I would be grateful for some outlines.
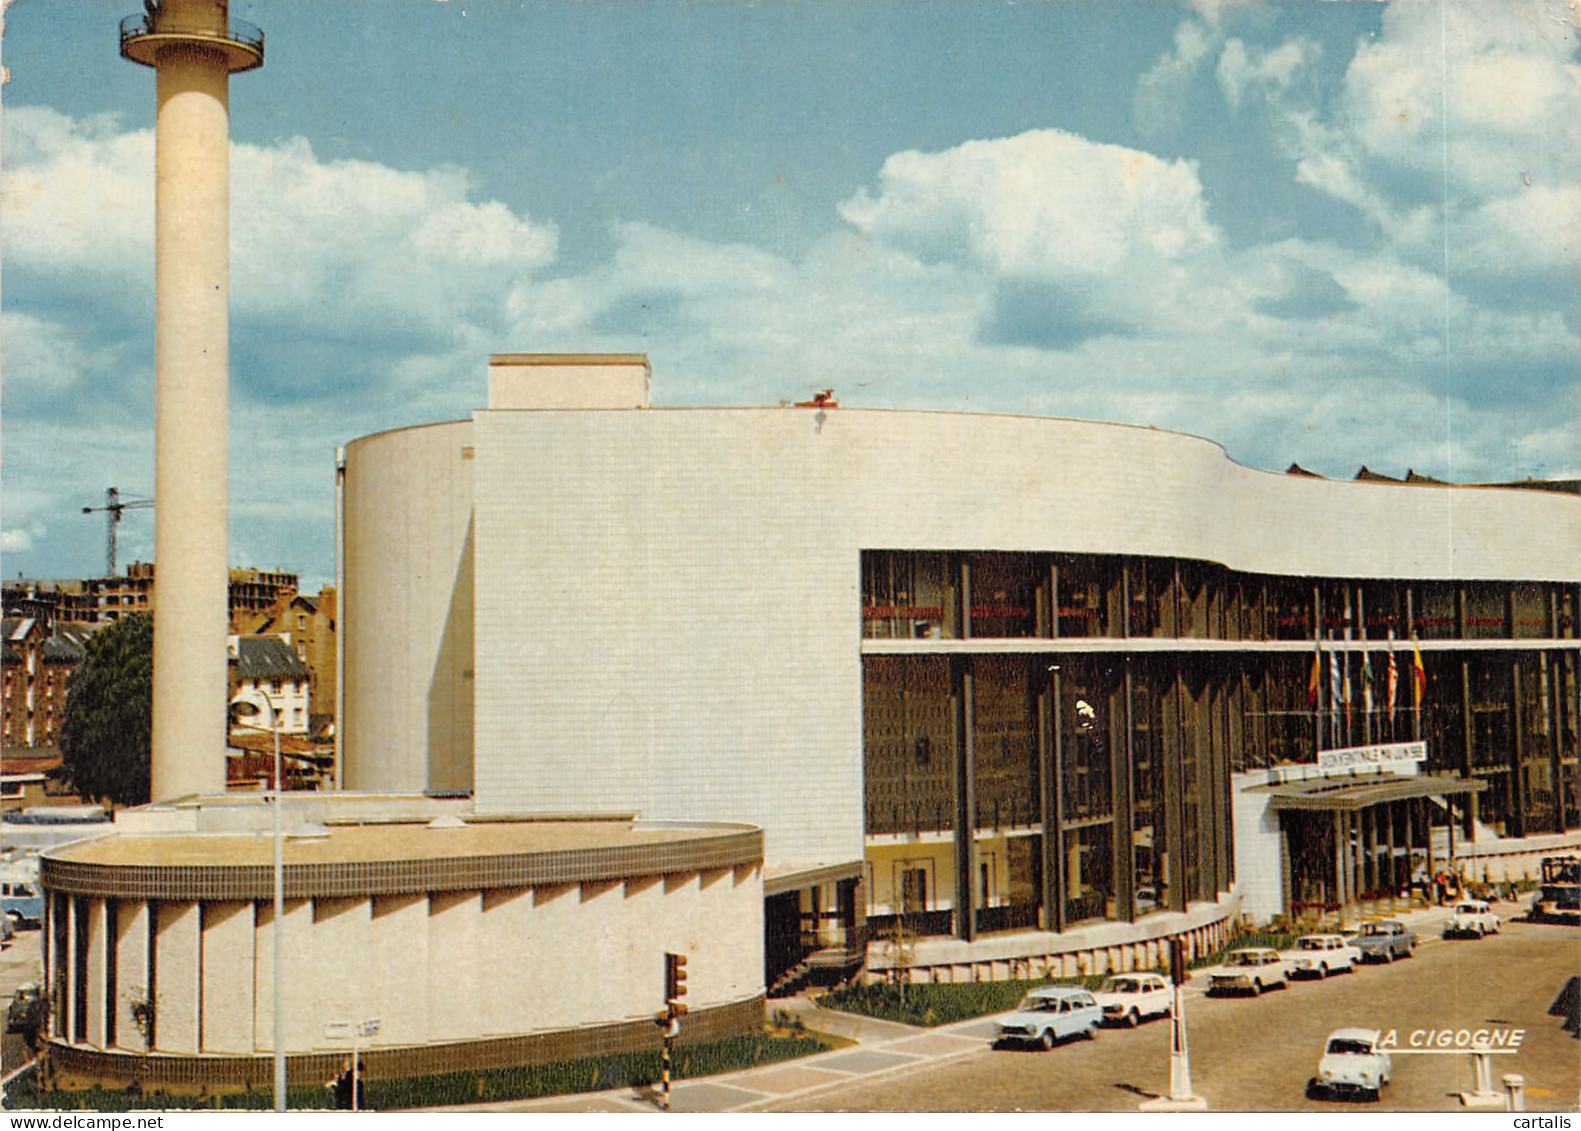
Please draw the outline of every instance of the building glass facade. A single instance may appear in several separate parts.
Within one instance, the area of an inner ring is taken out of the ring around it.
[[[928,930],[971,938],[979,931],[1038,925],[1054,931],[1093,920],[1126,920],[1215,898],[1232,884],[1231,773],[1315,761],[1320,749],[1425,739],[1428,771],[1486,780],[1488,789],[1436,814],[1469,828],[1476,821],[1512,837],[1581,826],[1578,809],[1576,587],[1568,584],[1286,577],[1236,572],[1214,563],[1178,559],[1057,553],[879,551],[862,555],[865,798],[869,857],[869,916],[879,925],[904,913]]]

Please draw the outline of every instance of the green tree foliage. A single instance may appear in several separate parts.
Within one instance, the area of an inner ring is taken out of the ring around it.
[[[86,658],[69,680],[60,743],[66,781],[79,795],[123,806],[147,803],[150,798],[153,642],[153,619],[147,614],[133,614],[96,633],[87,644]]]

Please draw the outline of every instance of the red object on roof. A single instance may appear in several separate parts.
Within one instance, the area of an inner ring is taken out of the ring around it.
[[[826,389],[815,394],[811,401],[797,402],[795,407],[810,407],[821,408],[838,407],[838,401],[834,398],[834,389]]]

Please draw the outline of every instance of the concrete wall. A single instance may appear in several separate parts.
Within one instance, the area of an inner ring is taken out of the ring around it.
[[[348,447],[344,498],[346,565],[341,614],[346,709],[344,786],[354,790],[418,792],[430,788],[464,788],[471,784],[472,706],[471,424],[456,423],[375,435]]]
[[[663,1008],[663,953],[672,951],[688,955],[688,1004],[699,1009],[746,1001],[762,994],[763,884],[759,864],[608,882],[397,897],[287,900],[284,922],[285,1048],[293,1054],[350,1047],[325,1033],[330,1022],[381,1021],[369,1048],[481,1039],[647,1018]],[[273,913],[268,902],[158,903],[155,987],[158,1051],[176,1054],[249,1054],[273,1052]],[[108,992],[104,900],[85,900],[89,945],[87,982],[69,992],[86,995],[90,1010],[84,1047],[142,1050],[127,1004],[131,987],[143,985],[148,904],[122,900],[118,911],[117,1034],[112,1047],[103,1022]]]
[[[1232,824],[1236,883],[1243,895],[1242,912],[1256,922],[1266,922],[1284,911],[1285,899],[1279,814],[1271,807],[1272,793],[1247,788],[1267,784],[1269,776],[1265,771],[1232,775]]]
[[[361,787],[420,787],[436,672],[448,679],[463,661],[442,651],[445,615],[474,615],[476,801],[482,810],[628,808],[647,816],[751,821],[765,828],[768,860],[788,864],[857,860],[863,854],[859,562],[863,548],[1058,551],[1199,558],[1248,572],[1361,578],[1581,580],[1581,501],[1532,491],[1337,482],[1249,470],[1203,439],[1145,428],[1021,417],[831,409],[644,410],[639,411],[481,411],[472,423],[372,436],[351,446],[348,485],[348,587],[399,596],[388,609],[349,608],[347,674],[348,783]],[[475,444],[475,521],[468,544],[460,447]],[[432,745],[431,766],[462,765],[460,723]],[[476,604],[466,609],[457,575],[472,546]]]

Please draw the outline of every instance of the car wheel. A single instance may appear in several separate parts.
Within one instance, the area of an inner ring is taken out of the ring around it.
[[[1085,1031],[1084,1036],[1088,1041],[1096,1040],[1098,1033],[1098,1026],[1096,1022],[1092,1022]]]
[[[1040,1047],[1045,1051],[1051,1050],[1055,1044],[1055,1036],[1052,1030],[1044,1030],[1040,1037],[1039,1042]]]
[[[1137,1010],[1133,1007],[1126,1015],[1124,1019],[1125,1025],[1130,1028],[1136,1028],[1140,1022],[1140,1016]]]
[[[1253,996],[1260,996],[1263,991],[1263,985],[1259,979],[1254,979],[1253,988]]]
[[[1329,973],[1329,970],[1326,963],[1320,963],[1318,974],[1319,979],[1322,980],[1326,979]]]

